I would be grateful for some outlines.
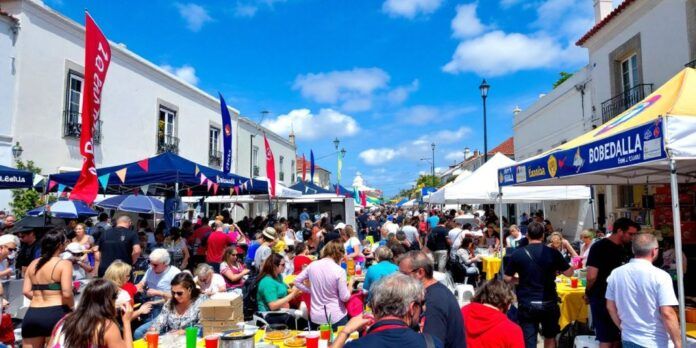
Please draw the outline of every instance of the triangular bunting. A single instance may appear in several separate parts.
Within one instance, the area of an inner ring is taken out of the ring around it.
[[[140,187],[140,191],[141,189],[143,193],[147,195],[149,190],[149,186],[150,186],[148,183],[147,185],[143,185]]]
[[[195,168],[195,174],[193,175],[198,175],[198,174],[200,171],[198,165],[196,165]]]
[[[246,188],[247,183],[246,182],[242,184],[241,187],[241,188],[243,191],[247,189]]]
[[[213,195],[216,195],[219,187],[219,184],[215,183],[213,183]]]
[[[58,183],[52,180],[49,180],[48,189],[49,191],[53,189],[53,188]]]
[[[117,176],[118,176],[122,183],[125,183],[127,171],[127,167],[125,167],[115,172]]]
[[[32,186],[36,186],[43,181],[44,181],[45,177],[41,175],[37,174],[34,175],[34,179],[32,185]]]
[[[187,196],[192,196],[193,193],[192,192],[191,188],[188,188],[187,191]]]
[[[209,180],[207,180],[207,189],[210,190],[213,184],[213,182]]]
[[[138,196],[140,192],[140,189],[138,188],[134,188],[133,190],[133,194],[136,196]]]
[[[58,184],[57,193],[59,197],[62,196],[64,189],[65,191],[66,186],[62,184]]]
[[[103,189],[106,190],[108,185],[109,179],[111,174],[109,173],[107,173],[103,175],[99,177],[98,176],[98,180]]]
[[[137,162],[138,165],[146,172],[148,172],[149,168],[149,158],[148,160],[147,158]]]
[[[237,195],[239,195],[239,186],[234,186],[234,190]]]
[[[206,182],[207,178],[202,172],[200,175],[200,185],[202,185]]]

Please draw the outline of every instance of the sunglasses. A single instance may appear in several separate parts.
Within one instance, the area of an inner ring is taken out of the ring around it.
[[[183,291],[171,291],[172,295],[175,296],[183,296],[185,292]]]
[[[152,263],[154,262],[150,261],[149,264],[153,267],[157,267],[163,264]]]
[[[10,252],[14,252],[18,250],[18,248],[7,248]]]

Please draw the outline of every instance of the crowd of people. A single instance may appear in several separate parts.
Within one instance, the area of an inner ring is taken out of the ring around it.
[[[659,251],[655,236],[639,233],[640,226],[627,219],[617,219],[609,236],[601,239],[596,231],[585,230],[576,244],[567,240],[539,213],[522,217],[519,226],[501,220],[489,209],[483,214],[464,215],[464,211],[424,211],[383,208],[357,212],[355,226],[347,225],[340,216],[317,215],[313,217],[305,210],[295,219],[267,217],[246,218],[235,223],[226,213],[209,218],[203,217],[168,228],[161,222],[153,230],[145,219],[134,224],[129,216],[100,215],[97,222],[69,222],[66,228],[5,230],[0,239],[0,278],[23,277],[23,294],[31,302],[21,323],[23,347],[129,347],[149,332],[180,335],[190,326],[200,327],[200,304],[218,292],[233,292],[242,296],[245,316],[257,315],[270,324],[284,324],[292,328],[317,330],[320,326],[342,327],[332,347],[536,347],[540,335],[545,347],[554,347],[561,329],[556,276],[572,276],[578,268],[587,268],[587,299],[592,312],[596,336],[603,347],[663,347],[670,340],[681,347],[674,307],[676,300],[670,273],[676,256]],[[472,302],[461,307],[447,280],[450,276],[455,283],[467,283],[477,287]],[[486,282],[481,262],[484,255],[502,256],[503,273]],[[302,307],[307,307],[308,317],[297,317]],[[347,342],[353,332],[359,332],[359,339]]]

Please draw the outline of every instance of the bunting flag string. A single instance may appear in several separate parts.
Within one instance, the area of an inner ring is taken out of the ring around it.
[[[105,192],[108,186],[109,179],[111,174],[109,173],[107,173],[103,175],[99,177],[98,176],[98,181],[99,181],[103,189]]]
[[[193,192],[192,194],[192,190],[191,188],[187,188],[187,193],[186,191],[187,196],[192,196]]]
[[[57,182],[53,180],[49,180],[48,189],[49,191],[53,189],[56,186]]]
[[[208,192],[210,190],[213,184],[213,182],[209,180],[206,180],[207,188]]]
[[[125,167],[115,172],[117,176],[118,176],[122,183],[125,183],[126,179],[127,171],[127,167]]]
[[[231,188],[229,188],[229,194],[231,197],[234,193],[234,190],[231,186]]]
[[[60,197],[61,197],[66,187],[66,186],[62,184],[58,184],[57,193],[59,198]]]
[[[142,160],[137,162],[137,163],[140,167],[141,168],[146,172],[150,171],[149,170],[149,158],[148,160],[147,158]]]
[[[202,173],[200,175],[200,185],[202,185],[207,181],[207,177]]]
[[[234,190],[236,195],[239,195],[239,186],[234,186]]]
[[[195,174],[193,175],[198,175],[200,171],[198,165],[196,165],[195,168]]]
[[[41,182],[45,180],[45,177],[39,174],[35,174],[34,177],[33,181],[32,186],[36,186],[41,183]]]
[[[216,195],[219,187],[219,184],[215,183],[213,183],[213,195]]]
[[[146,196],[147,195],[149,191],[149,186],[151,185],[147,184],[146,185],[142,185],[140,188],[143,192]]]

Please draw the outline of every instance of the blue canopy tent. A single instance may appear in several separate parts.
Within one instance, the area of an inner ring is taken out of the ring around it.
[[[299,191],[304,195],[313,194],[335,194],[335,192],[323,188],[313,183],[309,182],[304,182],[300,181],[290,187],[291,189]]]
[[[398,202],[395,204],[397,205],[395,206],[400,207],[406,203],[410,201],[409,200],[408,198],[403,198]]]
[[[136,190],[147,190],[147,194],[158,196],[171,196],[176,190],[179,195],[198,196],[228,195],[235,194],[268,194],[268,185],[266,181],[254,180],[201,165],[170,152],[165,153],[136,162],[96,169],[100,184],[100,193],[109,194],[115,194],[132,193]],[[60,184],[67,192],[75,185],[80,175],[80,171],[70,172],[50,175],[49,180],[56,184],[48,186],[50,192],[57,191]]]
[[[0,189],[8,189],[27,188],[31,188],[33,185],[33,178],[34,174],[31,172],[12,168],[0,165]]]
[[[335,184],[333,185],[334,193],[350,198],[354,198],[353,193],[353,192],[347,189],[341,185],[339,184]]]

